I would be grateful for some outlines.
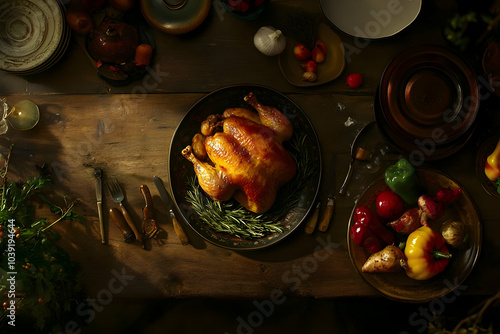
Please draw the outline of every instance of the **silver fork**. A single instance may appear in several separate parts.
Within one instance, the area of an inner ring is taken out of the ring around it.
[[[139,232],[136,227],[131,216],[128,212],[124,206],[122,202],[124,201],[125,197],[123,192],[117,180],[113,179],[108,183],[108,187],[111,197],[113,198],[114,202],[120,205],[120,209],[127,223],[132,230],[137,240],[144,246],[143,234]]]

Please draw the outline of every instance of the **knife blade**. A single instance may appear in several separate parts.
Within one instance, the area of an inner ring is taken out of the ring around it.
[[[101,241],[104,245],[106,242],[106,237],[104,229],[103,215],[102,210],[102,170],[99,168],[95,168],[94,171],[94,176],[96,179],[96,197],[98,212],[100,228],[101,237]]]
[[[179,239],[183,245],[189,244],[189,239],[187,235],[180,224],[175,215],[172,208],[172,204],[173,202],[171,197],[167,191],[162,180],[158,176],[154,176],[153,179],[155,184],[164,203],[169,211],[170,216],[176,233]]]

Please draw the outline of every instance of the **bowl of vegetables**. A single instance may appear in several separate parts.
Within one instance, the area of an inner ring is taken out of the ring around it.
[[[421,303],[442,297],[458,288],[473,270],[481,251],[482,230],[476,207],[467,192],[454,180],[440,171],[423,168],[416,169],[403,158],[396,164],[389,167],[384,175],[371,184],[359,198],[349,220],[347,240],[349,255],[354,266],[364,281],[385,296],[398,301]],[[387,200],[387,192],[393,192],[397,199]]]

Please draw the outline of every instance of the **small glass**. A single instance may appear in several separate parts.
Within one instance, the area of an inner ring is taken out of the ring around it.
[[[267,0],[222,0],[222,3],[225,9],[232,14],[241,19],[248,20],[252,20],[256,18],[260,15],[264,8]]]
[[[15,130],[27,130],[31,129],[38,123],[40,115],[38,106],[30,100],[23,100],[16,103],[10,110],[5,98],[1,98],[0,103],[1,113],[2,117],[0,121],[0,135],[4,134],[8,131],[9,123]]]

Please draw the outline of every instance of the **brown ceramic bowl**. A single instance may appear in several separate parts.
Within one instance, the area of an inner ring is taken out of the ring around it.
[[[447,208],[445,216],[430,223],[431,227],[438,232],[442,223],[449,219],[459,220],[466,225],[469,238],[465,247],[461,249],[455,249],[448,247],[453,256],[449,263],[442,272],[430,279],[421,281],[412,279],[407,276],[404,270],[394,273],[364,273],[360,270],[370,254],[362,247],[354,243],[349,234],[349,230],[354,223],[351,215],[348,227],[347,240],[349,255],[354,266],[363,280],[388,298],[400,301],[420,303],[429,301],[441,297],[457,288],[466,279],[473,269],[478,259],[482,243],[482,228],[476,208],[469,194],[465,190],[458,201]],[[419,177],[425,185],[427,193],[433,194],[441,188],[451,188],[460,187],[457,182],[441,172],[429,169],[418,169]],[[357,202],[356,207],[365,205],[375,210],[374,205],[377,194],[387,188],[383,177],[374,182],[361,196]],[[404,237],[398,236],[399,240],[404,241]]]
[[[442,46],[432,45],[422,45],[407,49],[394,58],[387,66],[381,78],[378,95],[379,103],[379,110],[378,121],[385,123],[381,126],[404,140],[411,142],[418,140],[434,140],[436,145],[445,147],[467,140],[474,125],[479,108],[479,92],[475,74],[468,64],[463,60],[452,50]],[[429,159],[436,158],[431,155]]]

